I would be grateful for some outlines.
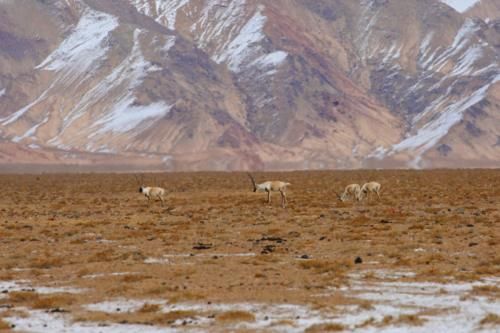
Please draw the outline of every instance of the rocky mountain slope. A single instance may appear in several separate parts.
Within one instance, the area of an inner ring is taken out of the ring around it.
[[[437,0],[112,0],[0,0],[0,159],[1,163],[66,164],[128,164],[165,169],[195,170],[343,168],[374,167],[493,167],[500,165],[500,12],[495,0],[474,1],[462,11]]]

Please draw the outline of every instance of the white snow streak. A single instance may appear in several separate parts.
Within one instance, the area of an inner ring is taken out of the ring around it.
[[[21,136],[17,137],[15,137],[11,140],[14,142],[19,142],[26,138],[31,137],[35,135],[38,128],[44,124],[48,122],[49,118],[48,114],[42,121],[43,122],[38,123],[33,126]]]
[[[152,1],[146,0],[132,0],[131,3],[136,6],[137,10],[145,15],[152,17],[159,23],[163,25],[172,30],[175,30],[176,19],[178,10],[187,4],[188,4],[190,0],[156,0]]]
[[[407,138],[401,142],[393,146],[392,152],[400,152],[406,150],[413,150],[418,158],[428,150],[438,143],[440,139],[444,137],[452,127],[458,123],[462,118],[465,111],[479,102],[486,97],[486,93],[492,84],[488,84],[477,90],[470,96],[467,96],[447,106],[444,110],[440,112],[435,120],[432,120],[427,123],[414,135]]]
[[[69,36],[62,42],[58,48],[54,51],[40,64],[35,68],[54,71],[58,73],[57,77],[46,90],[41,93],[34,101],[7,117],[0,119],[3,125],[7,125],[16,121],[26,113],[34,106],[47,98],[48,94],[56,84],[62,83],[68,86],[74,83],[82,81],[82,76],[91,76],[93,71],[97,69],[102,59],[110,48],[104,43],[110,32],[114,30],[118,25],[118,19],[107,14],[89,9],[86,9],[78,23]]]
[[[135,100],[134,91],[142,82],[144,78],[148,73],[156,71],[160,69],[144,59],[141,50],[139,38],[141,31],[137,29],[134,32],[134,43],[131,51],[128,57],[123,60],[112,72],[97,85],[86,93],[72,111],[65,117],[63,131],[68,128],[71,124],[85,114],[86,111],[93,107],[102,103],[111,96],[115,96],[112,107],[105,109],[102,117],[91,125],[98,133],[110,132],[121,133],[129,131],[141,123],[146,120],[153,120],[166,114],[171,109],[164,101],[156,102],[149,105],[134,105]],[[166,47],[171,47],[176,40],[168,39]],[[58,142],[56,137],[49,142],[54,143]]]
[[[0,122],[2,122],[2,125],[7,125],[12,123],[16,121],[21,117],[27,112],[35,105],[37,104],[46,98],[50,90],[54,87],[55,83],[52,83],[37,99],[26,106],[15,112],[7,117],[3,118],[0,118]]]
[[[238,25],[244,18],[246,0],[233,0],[226,3],[219,0],[209,0],[204,6],[199,20],[191,26],[191,31],[200,31],[197,41],[198,47],[206,50],[206,49],[210,42],[214,41],[218,41],[222,47],[218,46],[216,53],[224,48],[237,33]]]
[[[229,69],[235,72],[240,71],[242,65],[247,59],[256,57],[261,50],[261,49],[258,43],[264,39],[263,28],[267,19],[260,11],[257,11],[251,19],[243,26],[238,35],[234,38],[220,55],[216,55],[214,60],[219,63],[227,62]]]
[[[53,52],[40,64],[35,68],[59,72],[58,82],[59,81],[68,85],[81,81],[83,77],[90,76],[99,66],[102,60],[108,51],[109,47],[105,42],[111,32],[118,26],[118,18],[105,13],[95,11],[87,8],[69,37],[64,40],[57,49]]]
[[[123,133],[137,128],[141,124],[146,121],[150,120],[147,126],[151,126],[153,121],[165,115],[169,112],[171,107],[164,102],[158,102],[143,106],[133,106],[135,98],[131,96],[122,100],[113,107],[112,111],[104,116],[98,121],[94,123],[94,126],[100,127],[98,131],[100,133],[110,132],[119,133]]]

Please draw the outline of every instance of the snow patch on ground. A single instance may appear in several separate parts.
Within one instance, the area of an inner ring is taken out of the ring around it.
[[[8,317],[3,319],[16,326],[17,331],[28,332],[40,332],[63,333],[120,333],[124,332],[131,333],[156,333],[175,332],[176,330],[167,330],[164,328],[142,325],[114,324],[109,324],[103,325],[99,323],[86,323],[72,322],[71,318],[65,314],[49,313],[39,310],[24,310],[28,313],[28,317]]]
[[[255,322],[228,323],[224,330],[269,330],[277,332],[302,332],[313,325],[334,323],[342,325],[346,330],[360,332],[434,332],[451,331],[459,333],[464,332],[494,332],[494,327],[481,326],[479,322],[488,314],[500,312],[500,304],[499,299],[473,295],[473,287],[492,286],[498,285],[500,281],[498,277],[487,278],[471,283],[452,282],[448,283],[420,282],[408,281],[416,275],[412,272],[397,272],[381,270],[367,270],[351,274],[349,284],[314,296],[319,297],[336,297],[340,294],[347,297],[369,302],[369,306],[341,305],[329,310],[314,309],[307,305],[289,304],[188,302],[182,303],[171,303],[161,300],[138,300],[116,299],[83,306],[85,310],[109,313],[127,313],[137,311],[146,304],[158,304],[161,312],[184,311],[194,312],[184,327],[179,320],[169,327],[162,327],[108,323],[104,326],[97,323],[82,323],[74,322],[70,314],[50,313],[36,310],[20,309],[27,313],[26,317],[8,317],[4,319],[22,331],[79,332],[173,332],[191,330],[197,331],[208,330],[215,321],[214,315],[230,311],[243,311],[255,315]],[[395,319],[402,315],[415,315],[424,322],[419,326],[397,322],[382,324],[383,320],[389,316]],[[368,274],[370,278],[364,278]]]
[[[0,281],[0,291],[14,292],[21,291],[28,291],[35,292],[41,294],[64,293],[68,293],[77,294],[85,292],[85,289],[61,286],[63,287],[36,286],[33,286],[30,281],[26,280],[18,280],[16,281]],[[0,294],[5,297],[9,294]]]
[[[251,252],[249,253],[213,253],[191,254],[185,253],[187,254],[166,254],[158,258],[153,257],[145,259],[144,263],[149,264],[172,264],[172,259],[179,258],[192,258],[194,259],[202,257],[202,258],[211,257],[223,258],[230,257],[252,257],[257,254]],[[186,262],[184,261],[181,263],[186,264]]]
[[[494,332],[491,328],[481,326],[479,322],[490,313],[497,313],[500,309],[500,302],[496,299],[491,299],[486,297],[468,295],[474,287],[483,286],[493,286],[498,284],[500,280],[498,278],[491,281],[487,280],[470,283],[448,283],[383,281],[371,283],[363,280],[353,281],[350,285],[348,293],[358,298],[364,299],[375,303],[372,309],[362,311],[358,308],[346,308],[346,312],[342,318],[342,323],[352,328],[372,318],[377,322],[381,322],[386,316],[392,316],[396,318],[400,315],[416,315],[426,321],[420,326],[405,326],[401,324],[390,325],[386,327],[376,327],[357,328],[358,332],[395,332],[403,330],[407,332],[442,332],[446,331],[453,332]]]

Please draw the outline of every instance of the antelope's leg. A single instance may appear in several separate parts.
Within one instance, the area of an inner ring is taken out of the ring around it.
[[[271,191],[267,191],[268,195],[268,204],[272,203],[271,202]]]
[[[282,205],[283,208],[287,207],[286,206],[286,194],[282,191],[280,190]]]
[[[159,196],[159,197],[161,201],[163,207],[165,203],[164,204],[164,200],[162,196]]]
[[[378,197],[379,200],[380,198],[379,191],[376,192],[376,193]]]

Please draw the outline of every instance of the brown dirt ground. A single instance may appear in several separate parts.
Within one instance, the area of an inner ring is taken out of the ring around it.
[[[35,285],[68,286],[89,289],[86,293],[75,295],[61,294],[40,295],[28,292],[12,292],[0,301],[0,305],[13,304],[37,309],[62,308],[73,313],[77,320],[124,322],[124,316],[85,311],[78,306],[116,298],[139,299],[165,299],[171,301],[295,303],[325,308],[356,301],[341,297],[318,298],[311,295],[348,283],[346,276],[370,265],[371,269],[408,270],[417,273],[411,280],[426,281],[473,281],[485,276],[500,276],[500,170],[372,171],[349,171],[255,173],[257,181],[277,179],[292,183],[288,191],[288,208],[279,207],[279,195],[275,194],[271,205],[267,205],[265,193],[251,193],[249,180],[244,173],[187,173],[145,174],[146,182],[167,188],[166,207],[157,202],[149,204],[139,192],[134,176],[125,174],[84,174],[0,175],[0,280],[30,280]],[[352,182],[361,183],[375,179],[382,184],[381,200],[340,203],[334,193]],[[156,305],[148,305],[133,315],[127,315],[128,322],[168,325],[171,320],[193,315],[179,311],[160,316]],[[252,313],[234,311],[218,315],[217,322],[253,320]],[[500,297],[498,289],[477,288],[476,292]],[[144,263],[147,258],[165,258],[169,263]],[[103,275],[90,280],[87,275],[126,272],[126,275]],[[255,253],[255,256],[222,256],[230,254]],[[353,264],[358,255],[364,263]]]

